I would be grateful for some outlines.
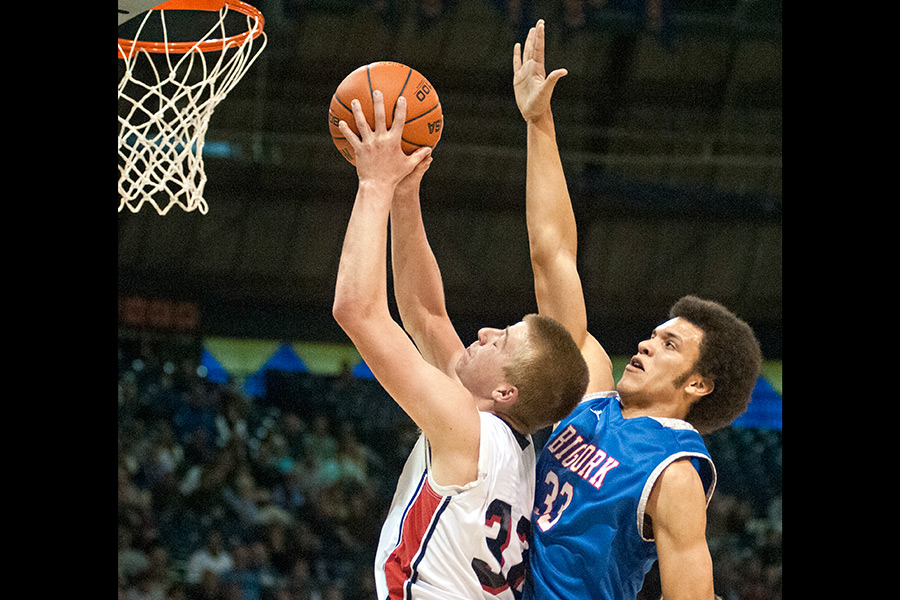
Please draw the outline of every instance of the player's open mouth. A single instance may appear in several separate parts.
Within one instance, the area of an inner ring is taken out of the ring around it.
[[[644,368],[642,363],[639,357],[636,356],[631,359],[629,366],[635,369],[642,371],[644,371]]]

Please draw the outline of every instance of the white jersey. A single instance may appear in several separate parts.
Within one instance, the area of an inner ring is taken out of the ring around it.
[[[422,434],[413,448],[401,474],[389,512],[381,532],[375,563],[377,600],[409,600],[488,599],[511,600],[520,595],[524,581],[535,480],[535,453],[531,437],[516,433],[503,421],[493,414],[482,412],[477,479],[463,486],[440,486],[433,480],[430,471],[430,446]]]

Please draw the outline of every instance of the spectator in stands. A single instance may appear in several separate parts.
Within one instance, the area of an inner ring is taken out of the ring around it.
[[[303,560],[316,578],[324,576],[325,568],[323,564],[324,543],[316,534],[310,524],[316,516],[310,512],[305,519],[296,522],[291,528],[287,530],[290,553],[289,569],[293,569],[296,565],[295,561],[299,558]]]
[[[345,585],[341,582],[330,582],[324,586],[321,596],[322,600],[345,600]]]
[[[249,469],[244,467],[237,467],[230,480],[223,490],[223,499],[233,515],[239,520],[242,526],[249,527],[258,521],[261,507],[269,501],[271,494],[263,488],[258,487]]]
[[[198,581],[194,583],[188,583],[186,590],[187,600],[226,600],[225,589],[218,574],[211,570],[207,569],[202,572]]]
[[[267,568],[272,570],[277,576],[282,577],[288,573],[291,566],[292,552],[288,537],[291,526],[280,520],[274,519],[261,526],[258,539],[253,544],[261,544],[264,548]]]
[[[284,460],[279,470],[280,477],[272,484],[271,499],[274,504],[296,517],[307,502],[306,493],[307,489],[302,477],[302,472],[294,460]]]
[[[262,431],[259,437],[254,440],[255,448],[249,454],[249,461],[248,465],[256,482],[263,487],[269,489],[279,481],[282,475],[282,470],[286,464],[294,462],[289,450],[282,435],[277,426],[273,424],[272,426]]]
[[[119,523],[127,527],[132,543],[142,548],[147,547],[156,538],[156,516],[153,506],[153,495],[149,489],[143,489],[136,484],[132,475],[123,463],[118,466],[118,517]]]
[[[184,461],[184,450],[174,438],[174,434],[170,423],[161,418],[156,418],[150,428],[150,444],[142,462],[141,468],[144,484],[153,496],[153,502],[158,513],[178,501],[178,480],[181,474]]]
[[[249,438],[249,431],[248,416],[249,410],[247,398],[241,395],[235,390],[229,387],[218,387],[219,407],[215,418],[218,439],[223,443],[229,441],[232,436],[236,436],[245,441]]]
[[[312,456],[317,464],[321,464],[334,458],[337,452],[337,441],[334,436],[331,429],[331,421],[326,414],[320,413],[315,416],[312,422],[311,430],[306,434],[304,444],[306,456]]]
[[[161,597],[175,583],[175,579],[170,558],[170,554],[166,547],[161,543],[156,543],[149,550],[147,554],[148,558],[148,564],[145,572],[147,576],[149,589],[158,590]]]
[[[178,581],[170,586],[166,592],[165,596],[165,600],[188,600],[187,593],[183,584]]]
[[[266,543],[260,539],[255,539],[249,543],[250,563],[250,568],[258,575],[261,587],[265,593],[270,593],[275,587],[281,577],[273,565],[271,559]]]
[[[321,488],[325,486],[330,479],[328,472],[327,465],[319,462],[314,454],[305,454],[293,464],[293,469],[306,501],[307,506],[312,500]]]
[[[204,434],[206,439],[215,444],[218,440],[218,428],[216,422],[218,415],[218,409],[217,396],[209,391],[203,381],[195,380],[187,391],[181,395],[181,400],[175,408],[172,422],[177,439],[184,445],[190,436],[195,435],[198,430]]]
[[[291,458],[296,459],[304,455],[305,447],[304,447],[307,431],[306,422],[295,412],[289,411],[282,414],[281,423],[282,434],[285,440],[288,452]]]
[[[187,561],[186,580],[189,584],[196,585],[201,583],[205,573],[211,572],[217,576],[233,568],[232,558],[225,546],[222,532],[216,528],[212,528],[206,533],[203,545],[192,553]]]
[[[135,546],[132,533],[128,526],[120,524],[118,528],[118,574],[120,584],[126,588],[136,579],[138,575],[146,571],[149,561],[145,552],[140,548]]]
[[[232,564],[229,568],[220,573],[220,580],[227,590],[232,587],[237,588],[238,597],[244,600],[260,600],[262,593],[262,585],[260,573],[252,566],[250,548],[244,543],[239,541],[233,545],[230,552]]]
[[[144,570],[136,576],[132,584],[127,587],[125,596],[125,600],[165,600],[166,587],[157,582],[149,570]]]
[[[321,598],[319,582],[311,570],[309,562],[304,558],[299,556],[294,559],[289,573],[286,579],[285,586],[290,592],[293,598],[300,600],[318,600]]]
[[[338,435],[335,459],[341,480],[366,486],[369,480],[370,464],[375,461],[370,450],[358,440],[354,427],[349,423],[345,423],[340,426]]]

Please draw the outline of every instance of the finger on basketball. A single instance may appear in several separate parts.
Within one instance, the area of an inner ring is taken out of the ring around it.
[[[372,94],[374,119],[374,131],[379,132],[383,132],[387,130],[383,93],[379,90],[374,90]]]
[[[397,99],[392,122],[391,131],[397,131],[398,135],[402,135],[403,130],[405,123],[407,108],[407,102],[405,96],[399,96]]]
[[[360,133],[360,139],[365,142],[369,137],[372,131],[366,119],[358,99],[353,99],[351,103],[351,109],[353,113],[357,128]]]
[[[351,145],[355,147],[355,146],[359,141],[356,135],[349,126],[344,120],[340,120],[338,124],[338,128],[341,133]]]

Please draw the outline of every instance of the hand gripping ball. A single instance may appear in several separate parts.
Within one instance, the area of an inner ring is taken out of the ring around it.
[[[351,101],[355,98],[359,100],[369,126],[374,127],[374,109],[372,94],[377,89],[383,93],[387,127],[391,126],[397,99],[402,95],[407,99],[407,115],[402,137],[402,149],[407,155],[424,146],[434,147],[441,137],[443,121],[441,105],[436,91],[429,81],[415,69],[397,62],[379,61],[355,69],[340,83],[332,97],[328,113],[329,127],[335,146],[350,163],[355,165],[353,148],[343,136],[338,127],[339,120],[344,120],[355,134],[359,135],[351,108]]]

